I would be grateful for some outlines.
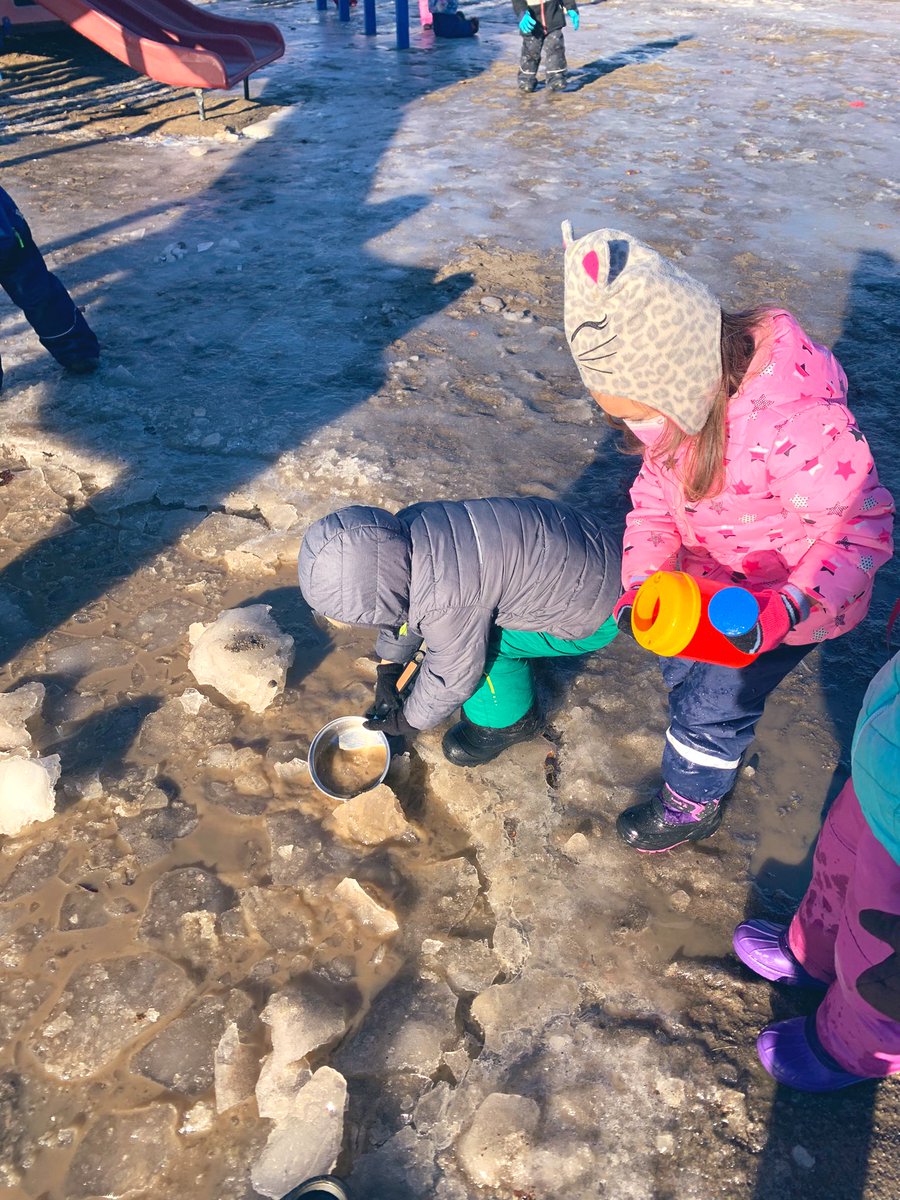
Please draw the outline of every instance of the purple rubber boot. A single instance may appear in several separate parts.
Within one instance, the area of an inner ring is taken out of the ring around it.
[[[815,1025],[815,1015],[805,1017],[797,1017],[774,1024],[764,1029],[757,1038],[757,1052],[763,1067],[780,1084],[802,1091],[819,1093],[833,1091],[865,1081],[869,1078],[848,1072],[827,1053],[820,1043]]]
[[[798,987],[824,989],[827,985],[807,972],[792,953],[787,940],[788,927],[765,920],[755,919],[741,923],[734,931],[733,940],[734,951],[740,961],[761,977],[771,981]]]

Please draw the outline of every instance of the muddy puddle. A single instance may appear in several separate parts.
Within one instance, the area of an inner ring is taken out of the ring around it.
[[[350,1059],[377,996],[422,968],[422,944],[437,957],[425,975],[446,971],[443,1022],[431,1068],[438,1072],[444,1050],[476,1055],[480,1033],[455,1005],[516,973],[517,954],[493,948],[498,922],[491,895],[505,890],[495,849],[482,844],[484,786],[465,773],[409,752],[393,761],[386,781],[401,802],[404,832],[370,847],[328,831],[331,814],[344,806],[313,787],[305,761],[315,732],[348,708],[363,712],[373,692],[372,631],[337,631],[327,639],[303,613],[288,571],[278,578],[279,618],[296,639],[298,654],[283,697],[259,717],[226,702],[210,688],[196,689],[186,665],[186,637],[168,623],[154,634],[152,656],[128,641],[114,666],[101,651],[111,629],[132,637],[135,583],[123,584],[91,618],[62,629],[42,664],[95,661],[74,684],[42,670],[39,655],[27,677],[49,682],[50,719],[38,733],[49,749],[79,747],[87,766],[68,773],[66,799],[47,839],[39,834],[4,846],[0,910],[4,922],[3,1067],[9,1078],[27,1076],[28,1110],[17,1130],[25,1195],[56,1200],[117,1188],[118,1175],[174,1191],[190,1185],[197,1197],[219,1197],[227,1166],[243,1154],[243,1169],[260,1152],[270,1127],[251,1097],[217,1114],[215,1054],[230,1024],[260,1064],[271,1054],[270,1030],[259,1018],[268,1000],[287,987],[311,982],[345,1017],[341,1035],[308,1056],[310,1067],[333,1061],[338,1044]],[[614,880],[599,885],[579,937],[601,949],[597,960],[627,993],[639,987],[633,954],[664,963],[676,953],[714,953],[721,944],[649,883],[621,898]],[[545,760],[555,745],[539,738],[523,763],[512,764],[501,842],[512,856],[533,852],[560,797],[545,784]],[[384,749],[344,751],[335,737],[316,760],[329,787],[350,797],[377,781],[386,763]],[[102,744],[84,744],[85,715],[111,696],[128,698],[138,664],[142,672],[140,692],[154,701],[109,762],[113,727],[97,729]],[[384,936],[335,898],[341,881],[350,878],[400,925],[397,935]],[[224,609],[254,601],[258,592],[205,569],[206,596]],[[140,614],[177,604],[179,595],[164,578],[140,587]],[[122,1165],[125,1143],[154,1135],[163,1137],[164,1155]],[[371,1117],[361,1116],[354,1136],[371,1145]],[[551,963],[557,951],[552,938],[534,951]],[[641,916],[633,931],[610,935],[620,920],[627,926],[637,910]],[[559,788],[572,785],[564,750]],[[527,788],[539,799],[527,801],[524,819],[517,798]],[[200,1178],[192,1145],[203,1144]],[[82,1137],[86,1111],[96,1137]]]

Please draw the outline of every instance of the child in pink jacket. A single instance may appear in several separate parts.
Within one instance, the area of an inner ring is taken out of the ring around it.
[[[639,583],[658,570],[677,570],[750,589],[760,602],[760,621],[739,647],[760,656],[744,668],[728,668],[671,657],[658,660],[669,692],[670,721],[662,761],[663,786],[652,800],[623,811],[616,825],[622,839],[639,850],[658,851],[711,835],[721,822],[721,809],[770,692],[817,644],[852,629],[867,614],[875,570],[892,556],[892,499],[879,480],[867,442],[846,405],[846,376],[831,352],[813,342],[789,313],[773,308],[726,314],[706,287],[629,234],[604,229],[575,241],[568,221],[563,226],[565,250],[565,328],[570,347],[586,386],[613,423],[625,428],[643,455],[626,524],[622,575],[625,591],[614,612],[623,628],[630,628],[630,610]]]

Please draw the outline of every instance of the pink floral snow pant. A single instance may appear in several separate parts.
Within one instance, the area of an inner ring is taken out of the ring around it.
[[[433,18],[429,8],[428,0],[418,0],[420,23],[423,27],[431,27]]]
[[[860,927],[859,910],[870,908],[900,914],[900,867],[874,836],[861,811],[852,781],[848,781],[835,801],[820,832],[814,858],[813,877],[788,931],[791,951],[810,974],[830,985],[816,1015],[816,1028],[823,1047],[845,1070],[867,1077],[881,1077],[900,1071],[900,1024],[879,1013],[861,997],[855,984],[865,970],[889,957],[890,947]]]

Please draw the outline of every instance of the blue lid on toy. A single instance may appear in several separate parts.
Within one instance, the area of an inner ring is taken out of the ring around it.
[[[725,587],[710,598],[708,605],[708,618],[713,627],[726,636],[731,637],[743,635],[753,628],[759,617],[759,605],[753,594],[742,587]]]

